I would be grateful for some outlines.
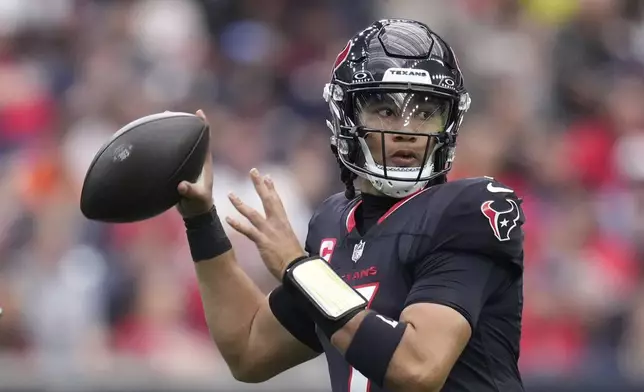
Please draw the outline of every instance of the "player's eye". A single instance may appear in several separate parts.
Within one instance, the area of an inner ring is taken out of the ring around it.
[[[382,108],[377,111],[378,115],[383,118],[388,118],[394,116],[394,112],[392,109],[388,108]]]
[[[439,119],[443,116],[443,112],[444,112],[440,106],[430,105],[422,105],[417,107],[416,116],[419,120],[423,121],[427,121],[433,118]]]

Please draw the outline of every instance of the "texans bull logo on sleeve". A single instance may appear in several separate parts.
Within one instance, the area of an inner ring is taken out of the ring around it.
[[[510,199],[506,199],[510,207],[500,211],[493,208],[492,205],[495,202],[491,200],[484,202],[481,206],[481,210],[484,216],[487,218],[495,236],[500,241],[506,241],[510,240],[510,232],[517,226],[517,222],[520,218],[520,213],[516,202]],[[496,202],[498,209],[500,203]]]

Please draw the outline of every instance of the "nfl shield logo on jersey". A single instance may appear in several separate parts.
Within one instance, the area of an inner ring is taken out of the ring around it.
[[[365,242],[361,240],[358,244],[355,245],[353,250],[352,257],[352,261],[356,262],[361,258],[365,246]]]

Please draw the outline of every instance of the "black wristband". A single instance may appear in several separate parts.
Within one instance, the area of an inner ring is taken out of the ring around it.
[[[345,354],[345,360],[366,377],[381,387],[383,386],[386,373],[389,364],[404,334],[406,327],[405,323],[395,321],[380,315],[370,310],[367,315],[362,321],[351,342]]]
[[[193,261],[198,262],[202,260],[212,259],[233,248],[224,230],[214,206],[206,213],[184,219],[189,246]]]

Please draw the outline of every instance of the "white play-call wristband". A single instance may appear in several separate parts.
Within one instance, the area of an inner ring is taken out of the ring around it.
[[[290,267],[287,273],[291,277],[292,281],[326,317],[332,320],[337,320],[356,309],[363,308],[367,305],[368,301],[354,289],[343,280],[329,265],[324,259],[317,257],[301,260]]]

